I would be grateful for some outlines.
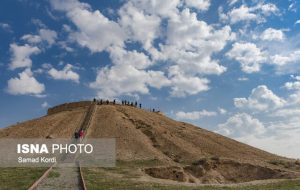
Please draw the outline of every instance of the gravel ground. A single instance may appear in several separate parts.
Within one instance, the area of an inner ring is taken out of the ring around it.
[[[45,179],[38,185],[37,190],[51,190],[55,189],[66,190],[82,190],[80,183],[80,176],[79,169],[76,167],[65,167],[60,166],[53,168],[52,172],[56,173],[58,175],[56,176],[52,176],[48,177]]]

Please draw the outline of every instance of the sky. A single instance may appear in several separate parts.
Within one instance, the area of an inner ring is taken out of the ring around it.
[[[168,116],[177,120],[185,121],[206,129],[276,154],[293,158],[300,158],[300,13],[300,2],[295,0],[226,0],[222,1],[212,0],[115,0],[111,1],[73,0],[43,0],[39,1],[21,0],[2,0],[0,7],[0,127],[6,127],[13,124],[45,115],[48,108],[62,103],[97,98],[137,101],[142,103],[144,108],[154,108],[162,111]]]

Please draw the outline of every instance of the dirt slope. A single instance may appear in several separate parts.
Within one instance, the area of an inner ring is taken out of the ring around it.
[[[149,177],[166,179],[184,182],[199,183],[232,183],[249,181],[262,179],[285,178],[295,178],[299,174],[288,171],[281,167],[271,165],[269,161],[276,160],[284,160],[286,159],[247,145],[203,129],[189,124],[173,120],[161,114],[150,112],[130,106],[114,105],[97,105],[87,133],[87,138],[115,137],[117,144],[117,159],[120,161],[132,162],[140,160],[148,161],[151,160],[159,161],[161,164],[157,166],[141,166],[138,170]],[[59,106],[55,108],[55,112],[40,118],[28,121],[0,130],[0,138],[21,137],[38,137],[47,138],[72,137],[74,131],[81,123],[87,111],[88,106],[73,106],[81,104],[77,104],[64,105],[61,110]]]
[[[51,115],[47,115],[43,117],[16,124],[6,128],[0,130],[0,138],[44,138],[48,137],[57,138],[66,138],[72,137],[74,131],[79,125],[85,114],[87,108],[77,108],[70,111],[66,111],[58,113]]]
[[[116,137],[118,145],[118,158],[122,160],[145,158],[149,159],[154,158],[162,159],[166,157],[179,162],[185,161],[187,162],[196,160],[201,157],[214,156],[223,157],[247,161],[264,161],[280,158],[274,155],[217,134],[186,123],[175,121],[161,114],[149,112],[128,106],[124,106],[102,105],[97,107],[96,113],[88,133],[88,137]]]

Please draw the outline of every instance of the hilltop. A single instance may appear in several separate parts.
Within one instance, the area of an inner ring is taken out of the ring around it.
[[[271,163],[277,160],[281,160],[289,162],[290,160],[261,150],[220,135],[190,124],[173,120],[159,113],[151,112],[131,106],[112,104],[95,105],[94,102],[86,101],[63,104],[49,109],[48,114],[40,118],[21,123],[5,128],[0,131],[0,138],[71,138],[76,130],[82,123],[91,106],[94,106],[89,127],[86,134],[86,138],[96,138],[111,137],[116,138],[117,156],[118,162],[127,163],[139,163],[139,166],[135,165],[132,169],[143,178],[155,181],[157,178],[187,183],[234,183],[265,179],[290,178],[295,178],[299,176],[298,172]]]

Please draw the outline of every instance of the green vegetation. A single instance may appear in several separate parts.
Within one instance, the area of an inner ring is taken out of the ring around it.
[[[88,190],[104,190],[108,189],[113,190],[120,190],[118,189],[127,190],[300,190],[300,180],[286,180],[260,185],[259,184],[255,185],[231,186],[233,187],[220,186],[218,187],[209,186],[195,187],[190,187],[178,185],[169,185],[157,184],[149,182],[134,181],[133,177],[131,177],[132,173],[128,176],[124,177],[124,168],[118,167],[113,170],[108,170],[112,173],[107,174],[108,169],[102,169],[98,168],[90,169],[85,168],[83,171],[87,186]],[[115,175],[118,173],[120,175]]]
[[[47,168],[1,168],[0,171],[0,189],[3,190],[13,190],[11,189],[20,190],[27,190],[41,175],[45,172]]]
[[[283,167],[289,169],[300,170],[300,160],[291,161],[283,160],[273,160],[269,161],[269,163],[277,166]]]
[[[60,173],[56,171],[52,170],[51,170],[48,175],[48,178],[56,178],[60,176]]]

